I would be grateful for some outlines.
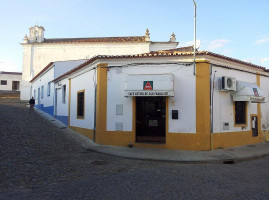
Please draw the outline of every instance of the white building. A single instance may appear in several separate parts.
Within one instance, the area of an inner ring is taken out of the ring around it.
[[[81,64],[87,60],[70,60],[72,61],[67,61],[51,62],[30,81],[31,85],[31,95],[36,101],[36,107],[49,114],[56,117],[58,119],[67,124],[67,120],[68,112],[67,114],[68,107],[66,91],[68,90],[69,86],[66,84],[61,85],[57,84],[55,87],[53,80],[57,78],[63,74],[71,70]],[[60,101],[61,103],[57,109],[55,109]],[[58,110],[58,112],[55,111]]]
[[[195,68],[192,61],[193,54],[183,49],[155,52],[146,54],[115,56],[97,56],[61,76],[54,80],[55,85],[70,85],[67,91],[68,99],[68,126],[87,136],[99,144],[116,145],[127,145],[131,143],[135,146],[142,147],[194,150],[206,150],[257,143],[264,141],[269,134],[269,105],[268,101],[269,89],[269,73],[265,68],[250,63],[205,51],[197,52],[197,62]]]
[[[206,51],[197,52],[195,66],[193,62],[193,47],[175,49],[177,44],[173,35],[169,42],[149,42],[149,33],[139,37],[44,39],[44,28],[36,26],[30,29],[30,38],[26,37],[24,42],[23,93],[21,99],[28,97],[31,93],[36,97],[39,108],[55,116],[73,129],[90,138],[98,144],[117,145],[125,146],[129,144],[139,147],[147,147],[190,150],[206,150],[258,143],[269,139],[269,105],[268,101],[269,89],[269,71],[263,67],[221,55]],[[59,67],[61,73],[56,73],[58,64],[55,60],[70,60],[87,59],[73,65],[68,71],[64,64]],[[45,99],[46,87],[52,88]],[[46,69],[41,69],[49,63]],[[31,88],[28,83],[31,78]]]
[[[20,91],[20,84],[22,77],[22,73],[16,72],[6,72],[0,71],[0,91]]]
[[[34,26],[29,29],[30,31],[29,36],[25,35],[22,45],[23,49],[23,66],[21,88],[21,99],[26,100],[30,98],[30,86],[29,81],[41,71],[48,63],[56,61],[74,60],[83,59],[89,59],[98,55],[129,55],[134,54],[147,53],[152,51],[172,49],[176,48],[177,44],[174,34],[173,34],[168,42],[154,42],[150,41],[149,31],[147,30],[144,36],[118,37],[85,38],[56,38],[50,39],[44,38],[44,33],[45,29],[41,26]]]

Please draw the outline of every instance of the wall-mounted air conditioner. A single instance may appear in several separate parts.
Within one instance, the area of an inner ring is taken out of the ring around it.
[[[220,85],[220,91],[236,91],[236,79],[233,77],[223,76],[222,78],[221,76]]]

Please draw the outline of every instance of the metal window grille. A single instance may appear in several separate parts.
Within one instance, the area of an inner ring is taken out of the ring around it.
[[[236,101],[235,104],[235,124],[246,124],[246,102],[244,101]]]
[[[77,116],[80,117],[84,117],[84,91],[82,92],[77,93]]]

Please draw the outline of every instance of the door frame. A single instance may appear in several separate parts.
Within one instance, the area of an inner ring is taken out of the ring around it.
[[[256,137],[259,136],[259,129],[260,131],[259,126],[259,115],[257,114],[251,114],[250,117],[250,128],[252,136],[252,137]],[[257,117],[257,128],[256,126],[257,130],[257,135],[254,136],[253,134],[252,123],[252,117]]]
[[[166,144],[167,142],[167,138],[169,127],[168,129],[169,125],[169,96],[163,96],[161,97],[165,98],[165,109],[166,113],[165,118],[165,142],[161,144]],[[136,139],[137,130],[136,123],[136,97],[138,96],[133,96],[133,101],[132,99],[133,107],[133,131],[135,139],[135,143],[137,142]]]

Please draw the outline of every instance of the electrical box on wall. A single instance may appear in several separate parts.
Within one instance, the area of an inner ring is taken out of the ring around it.
[[[117,104],[116,107],[116,115],[123,115],[123,104]]]
[[[178,119],[178,110],[172,110],[172,119]]]
[[[223,130],[229,130],[229,122],[223,122]]]

